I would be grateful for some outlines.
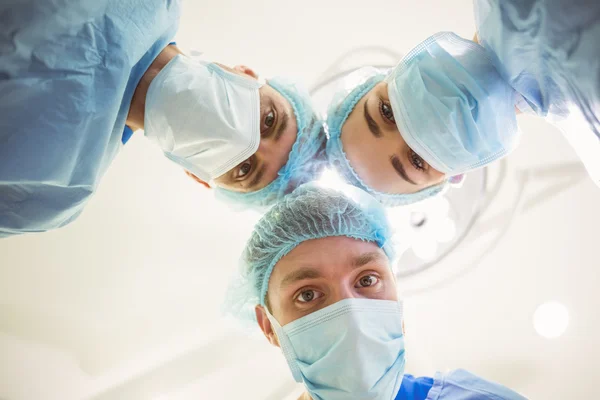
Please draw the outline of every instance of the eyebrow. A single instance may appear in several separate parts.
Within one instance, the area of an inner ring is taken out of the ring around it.
[[[368,264],[373,261],[383,259],[384,257],[381,253],[377,252],[373,251],[375,252],[370,252],[362,254],[359,256],[355,257],[352,261],[352,265],[354,268],[358,268]]]
[[[275,142],[278,142],[281,137],[286,129],[288,125],[289,115],[285,112],[284,112],[278,129],[275,136]]]
[[[296,270],[286,275],[279,285],[282,288],[286,287],[296,282],[308,279],[314,279],[321,278],[322,274],[319,269],[311,267],[305,267]],[[352,269],[363,267],[373,261],[386,259],[380,252],[371,252],[365,253],[353,258],[351,262]]]
[[[382,135],[381,131],[378,125],[374,119],[373,119],[368,110],[368,99],[367,99],[364,104],[364,117],[371,133],[377,138],[380,138]]]
[[[312,268],[302,268],[296,270],[285,276],[285,277],[281,282],[279,286],[282,288],[286,287],[296,282],[307,279],[314,279],[322,277],[321,273],[318,269]]]
[[[246,188],[251,189],[254,187],[261,181],[264,174],[266,168],[264,162],[255,174],[253,178]]]
[[[393,167],[400,176],[406,181],[414,185],[417,185],[413,180],[409,178],[404,168],[404,167],[397,156],[393,155],[390,158],[391,163]]]

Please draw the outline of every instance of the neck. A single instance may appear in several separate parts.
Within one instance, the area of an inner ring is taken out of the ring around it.
[[[126,125],[134,131],[144,128],[145,104],[146,97],[150,84],[160,71],[178,54],[183,54],[175,45],[169,45],[159,53],[159,54],[142,77],[136,88],[130,106],[129,112],[126,121]]]

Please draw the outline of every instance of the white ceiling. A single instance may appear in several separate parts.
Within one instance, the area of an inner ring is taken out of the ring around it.
[[[83,215],[74,224],[55,232],[0,240],[0,398],[12,400],[128,399],[238,399],[280,399],[295,389],[282,357],[259,336],[249,337],[219,318],[222,295],[256,215],[233,213],[214,201],[209,191],[195,185],[138,133],[116,159]],[[461,367],[515,388],[534,399],[592,398],[598,371],[594,358],[600,357],[599,318],[598,234],[600,190],[586,179],[517,217],[504,240],[472,271],[444,285],[447,271],[461,270],[482,246],[470,241],[431,273],[400,284],[409,296],[406,301],[408,372],[421,375]],[[435,31],[451,30],[470,38],[474,31],[471,2],[434,0],[365,2],[345,0],[285,2],[275,0],[200,2],[186,1],[178,42],[182,47],[196,49],[225,64],[247,64],[268,77],[278,73],[301,78],[311,85],[339,55],[359,46],[383,46],[401,52]],[[522,117],[523,143],[509,159],[509,181],[495,199],[489,216],[508,208],[515,196],[517,170],[577,160],[575,155],[555,128],[529,117]],[[532,328],[531,318],[536,306],[548,300],[562,301],[570,309],[571,323],[565,335],[555,340],[541,339]],[[526,190],[527,200],[546,190],[555,191],[555,176],[535,177]],[[489,220],[489,227],[501,226],[504,217]],[[415,294],[415,287],[428,287],[435,283],[438,287]]]

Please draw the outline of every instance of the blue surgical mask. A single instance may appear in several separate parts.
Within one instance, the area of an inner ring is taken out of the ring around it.
[[[520,134],[516,121],[515,105],[521,98],[515,91],[500,75],[492,63],[486,50],[474,42],[463,39],[452,33],[442,32],[427,39],[408,53],[386,79],[390,101],[398,128],[407,145],[427,162],[432,168],[451,176],[467,172],[484,166],[503,157],[516,147]]]
[[[405,364],[404,340],[402,326],[403,315],[401,303],[394,301],[350,298],[345,299],[281,327],[272,315],[267,314],[278,338],[281,348],[296,381],[303,382],[313,400],[346,400],[350,398],[365,400],[393,400],[399,390],[402,380]]]

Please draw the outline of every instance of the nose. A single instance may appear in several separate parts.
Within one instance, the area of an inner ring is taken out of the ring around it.
[[[274,140],[266,139],[261,139],[259,146],[255,154],[256,159],[260,160],[268,166],[275,171],[278,171],[287,161],[289,157],[289,153],[290,149],[287,149],[280,144],[273,141]]]
[[[258,149],[257,150],[255,154],[257,156],[263,159],[269,159],[273,157],[274,151],[274,143],[272,143],[272,141],[261,138]]]
[[[353,298],[360,298],[360,296],[355,289],[352,284],[340,283],[335,289],[332,294],[331,299],[331,304],[337,303],[342,300]]]

